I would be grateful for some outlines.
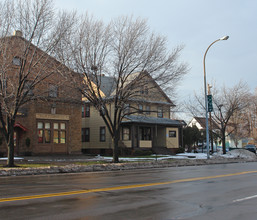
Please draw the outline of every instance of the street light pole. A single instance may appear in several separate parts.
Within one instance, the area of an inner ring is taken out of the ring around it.
[[[204,55],[203,63],[204,69],[204,86],[205,102],[205,109],[206,125],[206,138],[207,154],[207,159],[210,159],[209,144],[209,136],[208,119],[208,110],[207,95],[207,91],[206,76],[206,72],[205,61],[207,53],[210,47],[215,43],[222,40],[226,40],[230,37],[229,36],[225,36],[223,37],[218,39],[211,43],[208,47]]]

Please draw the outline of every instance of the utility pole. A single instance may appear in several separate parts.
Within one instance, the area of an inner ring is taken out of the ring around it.
[[[212,126],[213,128],[212,123],[212,116],[210,111],[209,113],[209,118],[210,122],[209,120],[210,128],[209,126],[210,130],[210,135],[211,149],[212,155],[214,153],[213,144],[213,137]],[[208,91],[208,95],[211,95],[211,90],[212,86],[209,84],[207,85]]]

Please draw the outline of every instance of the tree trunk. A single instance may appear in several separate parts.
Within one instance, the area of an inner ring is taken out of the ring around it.
[[[222,144],[223,154],[226,154],[226,146],[225,135],[225,131],[222,131]]]
[[[119,131],[116,131],[114,137],[114,142],[113,157],[113,163],[119,163],[119,145],[118,147],[119,141]]]
[[[7,167],[15,167],[14,160],[14,132],[13,127],[8,131],[10,131],[8,143],[8,154]]]

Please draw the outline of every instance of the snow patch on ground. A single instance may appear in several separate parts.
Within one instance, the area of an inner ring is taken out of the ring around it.
[[[243,149],[236,149],[228,152],[224,155],[221,153],[216,153],[210,156],[211,159],[230,158],[240,158],[252,160],[256,159],[256,155],[253,153],[247,150]],[[165,155],[158,155],[158,156],[157,160],[176,159],[193,159],[191,160],[200,159],[207,159],[207,154],[205,153],[180,153],[178,154],[173,156]],[[157,159],[153,157],[151,158],[135,158],[137,157],[130,158],[128,157],[126,158],[123,157],[118,159],[121,161],[136,161],[155,160]],[[106,157],[98,156],[93,159],[95,160],[107,160],[111,161],[112,159],[112,157]]]
[[[185,159],[185,158],[194,159],[207,159],[207,154],[205,153],[180,153],[179,155],[178,153],[176,157],[173,158],[177,158],[177,156],[182,158]]]
[[[120,157],[119,160],[122,161],[150,161],[159,160],[176,159],[206,159],[207,157],[207,155],[203,153],[181,153],[173,156],[167,155],[158,155],[157,159],[154,154],[153,157],[133,157]],[[111,161],[112,159],[112,157],[104,157],[99,155],[92,159],[93,160],[100,160]]]
[[[234,149],[236,150],[232,150],[228,152],[224,155],[219,155],[220,157],[229,158],[237,158],[252,159],[256,159],[256,155],[254,153],[244,149]]]
[[[23,160],[25,158],[18,157],[14,157],[14,160]],[[4,158],[0,158],[0,160],[8,160],[8,158],[6,157],[2,157]]]

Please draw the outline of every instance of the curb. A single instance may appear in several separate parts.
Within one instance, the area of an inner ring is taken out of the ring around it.
[[[115,163],[87,165],[75,165],[73,164],[61,166],[53,166],[38,168],[8,168],[0,169],[0,176],[14,176],[35,175],[50,174],[71,173],[91,172],[108,171],[115,171],[126,170],[141,169],[162,168],[169,167],[192,166],[210,165],[217,164],[239,163],[252,162],[257,162],[257,160],[236,159],[218,160],[199,160],[181,159],[174,161],[163,161],[145,162],[123,163],[119,163],[115,164]]]

